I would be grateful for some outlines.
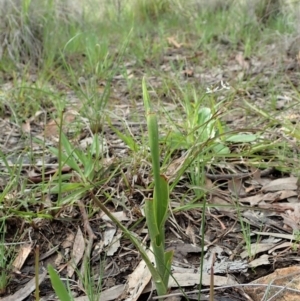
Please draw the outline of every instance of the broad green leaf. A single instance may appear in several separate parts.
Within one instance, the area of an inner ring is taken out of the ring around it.
[[[198,112],[198,125],[202,125],[209,121],[212,117],[212,113],[210,108],[205,107],[201,108]]]
[[[214,145],[213,144],[212,150],[213,148],[213,153],[220,155],[223,155],[230,154],[230,149],[226,146],[223,144],[219,143]]]
[[[68,192],[72,192],[77,190],[84,189],[84,185],[81,183],[73,183],[69,182],[71,183],[62,183],[61,191],[64,193]],[[58,184],[54,186],[50,189],[50,192],[48,187],[45,188],[44,192],[47,193],[47,192],[56,193],[59,191],[59,184]]]
[[[237,134],[226,138],[226,141],[229,142],[241,143],[254,142],[256,139],[257,141],[258,136],[254,134]]]
[[[197,138],[198,141],[205,141],[210,138],[213,138],[215,135],[215,128],[214,130],[215,124],[215,120],[212,119],[213,117],[211,109],[206,107],[204,107],[199,110],[198,115],[198,128],[197,133],[200,135]]]

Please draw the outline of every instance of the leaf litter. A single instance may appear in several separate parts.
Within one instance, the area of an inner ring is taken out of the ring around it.
[[[211,280],[211,267],[213,266],[215,286],[233,286],[239,283],[271,283],[270,290],[277,280],[282,280],[278,285],[287,294],[288,283],[283,280],[283,270],[290,276],[297,267],[299,248],[299,186],[297,177],[276,169],[276,164],[270,161],[271,171],[266,174],[244,161],[234,162],[228,158],[211,166],[207,165],[206,181],[203,186],[209,204],[222,205],[210,207],[206,214],[205,247],[201,249],[201,200],[197,200],[198,206],[191,206],[191,210],[174,212],[171,216],[166,232],[168,247],[176,251],[171,273],[176,281],[171,281],[170,288],[185,287],[192,290],[199,286],[199,273],[203,271],[202,286],[210,287]],[[111,223],[107,216],[95,209],[91,218],[80,211],[79,206],[62,207],[57,213],[48,206],[52,220],[33,218],[31,223],[25,222],[20,229],[30,231],[30,240],[41,245],[41,257],[44,263],[51,262],[61,275],[76,279],[75,270],[83,267],[84,257],[89,258],[91,266],[95,271],[102,269],[103,292],[99,300],[138,300],[142,294],[152,292],[150,277],[143,262],[131,244]],[[102,189],[111,195],[109,207],[115,216],[129,227],[143,220],[142,206],[144,198],[150,194],[148,186],[151,182],[149,165],[138,162],[132,162],[130,149],[113,128],[118,129],[119,133],[124,133],[124,125],[135,139],[136,147],[141,147],[139,140],[145,130],[143,107],[138,102],[134,105],[127,95],[124,77],[116,76],[112,84],[115,91],[113,104],[108,104],[109,116],[112,127],[106,127],[103,131],[105,150],[109,165],[120,164],[120,172],[102,184]],[[230,81],[230,87],[234,86],[237,79],[247,82],[259,75],[258,83],[251,88],[237,88],[233,103],[237,108],[233,115],[224,117],[224,121],[233,128],[247,128],[250,116],[246,115],[239,98],[243,97],[262,108],[266,100],[262,100],[263,88],[270,75],[277,71],[284,77],[284,72],[288,72],[287,76],[294,77],[291,70],[286,71],[264,57],[245,58],[239,51],[228,60],[226,65],[208,68],[200,64],[205,57],[204,53],[197,53],[171,35],[167,40],[169,45],[161,61],[160,70],[167,76],[179,79],[181,84],[200,83],[210,93],[215,93],[220,101],[229,92],[223,82]],[[7,117],[0,120],[2,130],[0,151],[6,155],[6,162],[1,161],[1,186],[4,191],[9,182],[8,168],[22,168],[22,181],[28,185],[45,182],[50,184],[58,169],[57,159],[32,138],[44,139],[47,147],[57,146],[60,119],[47,120],[40,118],[42,114],[37,114],[20,125],[10,122]],[[80,117],[81,101],[74,96],[63,118],[63,130],[81,149],[91,145],[91,132],[89,122]],[[0,300],[23,300],[35,289],[32,280],[23,287],[19,277],[24,273],[28,257],[34,258],[29,249],[24,256],[25,246],[16,247],[19,275],[11,274],[11,283],[7,293],[12,295]],[[184,174],[171,196],[172,208],[180,205],[180,196],[185,193],[188,200],[191,186],[188,180],[188,175]],[[36,204],[17,204],[17,210],[31,211],[33,217],[43,209],[41,202],[45,197],[36,193]],[[171,179],[180,169],[186,158],[173,158],[166,172]],[[284,94],[277,97],[286,101],[277,110],[295,98],[287,83],[283,81],[281,89]],[[135,62],[128,62],[126,66],[132,80],[140,82],[143,72],[135,69]],[[7,217],[8,240],[15,239],[12,234],[16,232],[15,219]],[[77,300],[87,300],[80,282],[72,288]],[[147,241],[147,230],[142,226],[137,226],[134,234],[143,241]],[[14,191],[15,195],[4,200],[7,206],[15,207],[14,198],[22,198],[22,191]],[[74,169],[64,165],[61,171],[76,183]],[[42,273],[40,277],[46,298],[53,294]],[[262,300],[255,297],[264,293],[246,286],[245,291],[255,300]],[[155,76],[148,78],[153,88],[161,88],[162,82],[160,78]],[[174,106],[164,99],[165,110],[174,111]],[[298,116],[285,113],[278,117],[279,123],[286,118]],[[55,199],[55,194],[49,192],[47,196],[50,205]],[[161,128],[167,127],[167,120],[161,119]],[[199,257],[204,256],[203,267],[199,266]],[[82,201],[88,206],[93,206],[87,198]],[[81,128],[77,137],[75,125]],[[29,146],[32,154],[24,152]],[[139,120],[133,120],[132,116],[140,116]],[[54,253],[48,251],[58,246]],[[28,194],[34,186],[28,186]],[[173,67],[179,65],[176,73]],[[230,175],[241,174],[238,178]],[[209,174],[216,175],[210,179]],[[256,123],[260,117],[256,115]]]

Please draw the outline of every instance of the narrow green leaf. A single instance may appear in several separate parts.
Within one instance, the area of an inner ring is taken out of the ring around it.
[[[70,295],[62,281],[59,277],[58,275],[51,265],[48,265],[48,271],[51,282],[52,285],[54,290],[60,301],[72,301],[73,299]]]
[[[164,256],[165,260],[164,259],[165,265],[165,272],[163,276],[163,280],[166,287],[168,287],[169,278],[171,273],[171,267],[173,259],[174,253],[174,251],[172,250],[165,252]]]
[[[151,274],[156,287],[157,291],[159,295],[163,295],[167,293],[167,289],[160,274],[149,259],[145,250],[142,244],[118,219],[108,210],[104,204],[102,204],[93,194],[91,195],[94,201],[101,210],[117,225],[130,240],[137,249],[139,252],[142,258],[145,262]]]
[[[61,155],[61,160],[63,161],[63,165],[67,165],[73,169],[77,171],[81,170],[80,169],[76,161],[72,156],[73,155],[67,155],[62,152]],[[56,156],[60,155],[59,154],[59,150],[57,148],[51,147],[48,149]]]
[[[146,199],[145,202],[145,213],[147,225],[151,241],[156,239],[157,235],[159,235],[158,225],[157,223],[156,216],[154,213],[154,203],[153,199]]]
[[[162,279],[163,278],[165,271],[165,264],[164,260],[165,256],[164,255],[165,252],[164,247],[165,249],[164,240],[164,232],[162,233],[158,228],[154,212],[154,204],[153,200],[146,200],[145,205],[145,213],[151,244],[155,258],[156,266],[157,270],[160,275]]]
[[[149,137],[149,143],[152,161],[152,166],[155,185],[155,189],[158,193],[160,190],[160,161],[159,146],[159,142],[158,127],[156,114],[152,113],[148,113],[147,116],[148,133]]]
[[[139,147],[138,145],[133,138],[129,135],[125,135],[121,132],[115,127],[111,124],[110,125],[110,126],[119,138],[133,151],[138,151]]]
[[[145,212],[149,234],[156,264],[156,270],[160,276],[154,281],[159,295],[165,294],[168,284],[170,269],[170,263],[172,259],[171,253],[165,253],[165,223],[168,215],[169,195],[169,188],[167,178],[160,174],[160,162],[159,141],[159,137],[157,116],[151,108],[149,95],[144,78],[142,83],[144,106],[145,106],[150,149],[154,182],[154,193],[153,200],[147,200],[145,204]]]
[[[169,185],[167,179],[164,175],[160,175],[159,178],[160,186],[159,184],[160,189],[159,191],[155,190],[154,193],[154,199],[156,200],[157,208],[157,219],[158,229],[162,231],[164,231],[164,229],[163,228],[168,215],[169,197]]]

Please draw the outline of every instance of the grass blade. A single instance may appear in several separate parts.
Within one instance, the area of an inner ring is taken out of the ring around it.
[[[70,295],[62,281],[54,269],[51,265],[48,265],[48,271],[53,288],[60,301],[72,301],[73,299]]]

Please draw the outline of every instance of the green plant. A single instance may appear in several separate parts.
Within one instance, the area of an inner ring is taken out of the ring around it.
[[[298,230],[294,230],[293,232],[294,240],[296,241],[293,241],[292,248],[293,251],[297,251],[299,249],[300,235],[300,231]]]
[[[13,153],[9,156],[5,154],[0,151],[0,162],[4,165],[4,169],[0,173],[1,178],[6,179],[10,179],[0,193],[0,209],[3,214],[0,218],[1,222],[11,217],[15,216],[30,220],[32,218],[36,215],[33,211],[27,210],[29,205],[33,198],[34,193],[34,189],[30,189],[29,191],[25,191],[26,184],[26,180],[22,174],[23,162],[23,157]],[[9,160],[14,160],[15,164],[11,164]]]
[[[71,36],[70,28],[73,26],[78,28],[81,20],[79,16],[80,15],[68,0],[60,1],[53,0],[44,2],[33,0],[23,0],[19,1],[9,0],[0,2],[0,29],[1,27],[0,44],[4,47],[3,55],[6,59],[11,60],[15,65],[22,64],[25,62],[29,62],[40,65],[44,63],[42,59],[51,57],[53,63],[54,53],[58,54],[59,45],[67,36]],[[56,35],[54,40],[53,33],[56,28]]]
[[[123,126],[127,128],[125,129],[126,133],[125,134],[123,133],[114,126],[112,124],[110,120],[108,120],[109,125],[119,138],[129,147],[131,151],[136,152],[140,149],[139,145],[136,140],[130,132],[126,126],[126,125],[125,121]]]
[[[251,234],[251,229],[250,224],[245,221],[244,220],[241,213],[239,206],[239,204],[236,204],[237,213],[238,217],[241,227],[243,238],[245,242],[246,246],[245,247],[247,251],[249,258],[250,262],[252,260],[256,253],[256,251],[252,249]]]
[[[94,133],[101,133],[103,129],[103,125],[105,120],[105,109],[110,97],[110,82],[105,86],[103,91],[99,97],[97,91],[98,87],[95,79],[91,79],[84,85],[85,87],[81,89],[84,97],[84,103],[83,107],[81,111],[83,112],[83,116],[88,118],[89,120],[91,131]]]
[[[49,277],[53,288],[56,294],[60,301],[73,301],[74,299],[70,290],[67,284],[67,287],[60,278],[58,274],[55,270],[51,265],[48,265],[47,270],[48,268]],[[84,275],[80,275],[79,277],[82,282],[83,286],[88,298],[90,301],[94,301],[99,300],[101,293],[101,279],[99,279],[98,284],[96,287],[96,292],[94,289],[94,282],[91,274],[90,273],[90,267],[88,263],[87,268],[84,272]]]
[[[146,87],[145,80],[143,80],[143,96],[147,117],[147,122],[149,137],[149,143],[152,161],[154,184],[154,192],[153,199],[147,199],[145,205],[145,212],[152,250],[154,254],[156,266],[154,266],[148,256],[142,243],[116,218],[110,212],[97,198],[93,193],[91,195],[94,201],[123,232],[131,241],[137,249],[145,262],[151,274],[157,290],[158,295],[165,295],[167,292],[169,278],[171,274],[171,266],[173,255],[173,251],[165,251],[165,230],[164,226],[168,216],[169,204],[169,189],[167,180],[164,176],[160,174],[160,159],[159,150],[158,127],[156,114],[151,109],[149,95]]]
[[[158,18],[169,12],[170,12],[172,5],[171,0],[149,0],[151,1],[143,0],[137,1],[136,0],[133,7],[134,13],[136,18],[141,21],[157,19]]]
[[[84,256],[86,257],[82,260],[85,261],[82,263],[84,267],[84,270],[82,267],[80,272],[78,272],[79,278],[79,279],[82,284],[83,289],[89,300],[90,301],[97,301],[100,299],[102,288],[102,278],[104,271],[103,266],[104,265],[100,263],[100,268],[96,270],[91,266],[90,257],[91,256]]]
[[[158,272],[162,279],[162,283],[155,282],[156,287],[159,295],[164,295],[167,291],[173,255],[173,251],[165,252],[165,223],[168,217],[169,203],[169,190],[168,181],[165,176],[160,174],[160,163],[159,140],[157,116],[151,107],[148,91],[146,86],[145,79],[143,79],[143,97],[147,118],[147,123],[149,139],[149,143],[152,161],[152,165],[154,181],[154,192],[153,199],[146,200],[145,205],[145,212],[148,229]]]
[[[246,133],[242,133],[231,131],[221,122],[221,118],[224,114],[224,106],[226,105],[223,101],[215,105],[213,95],[223,89],[229,88],[222,83],[222,86],[208,89],[200,98],[195,89],[192,93],[193,101],[190,100],[190,95],[185,91],[181,90],[182,96],[179,97],[179,102],[184,113],[184,117],[181,123],[171,116],[169,116],[169,123],[173,124],[173,128],[167,135],[163,137],[162,141],[168,145],[172,152],[178,150],[183,150],[186,152],[185,159],[188,161],[182,165],[182,170],[180,174],[187,170],[197,200],[204,196],[205,192],[203,189],[205,168],[207,162],[214,163],[225,156],[232,156],[229,146],[232,143],[238,143],[242,144],[251,143],[259,139],[259,134]],[[208,102],[212,105],[207,106]]]
[[[0,223],[0,294],[4,293],[10,280],[11,276],[11,271],[12,265],[14,258],[13,256],[15,249],[13,245],[7,246],[5,244],[5,233],[6,233],[5,229],[6,225],[5,223],[5,219],[3,219]]]
[[[48,265],[48,271],[52,286],[54,290],[60,301],[72,301],[74,300],[72,296],[70,291],[67,290],[64,284],[57,273],[51,265]]]
[[[5,96],[9,99],[14,99],[14,101],[10,101],[4,100],[4,104],[5,103],[9,109],[13,119],[15,123],[20,124],[22,121],[33,117],[37,111],[42,110],[48,109],[52,107],[54,102],[58,95],[52,92],[48,89],[41,83],[37,82],[33,84],[26,82],[24,75],[20,84],[15,80],[14,88],[6,92]],[[37,98],[40,101],[36,101]]]
[[[61,131],[60,136],[59,148],[51,147],[48,149],[59,158],[59,167],[57,172],[53,177],[49,187],[44,188],[45,193],[49,192],[58,194],[58,198],[57,205],[60,206],[64,204],[68,204],[86,194],[90,189],[103,183],[113,177],[117,171],[117,165],[115,171],[113,165],[105,166],[102,163],[104,143],[99,135],[95,134],[92,139],[91,144],[86,147],[86,149],[73,146],[65,135]],[[72,168],[75,173],[75,176],[72,182],[66,182],[70,177],[70,175],[63,176],[62,170],[64,166],[68,166]],[[38,141],[40,143],[44,142]]]
[[[255,8],[255,12],[256,16],[260,22],[265,23],[273,19],[278,16],[281,10],[281,4],[279,0],[262,0],[264,1],[259,1]]]

